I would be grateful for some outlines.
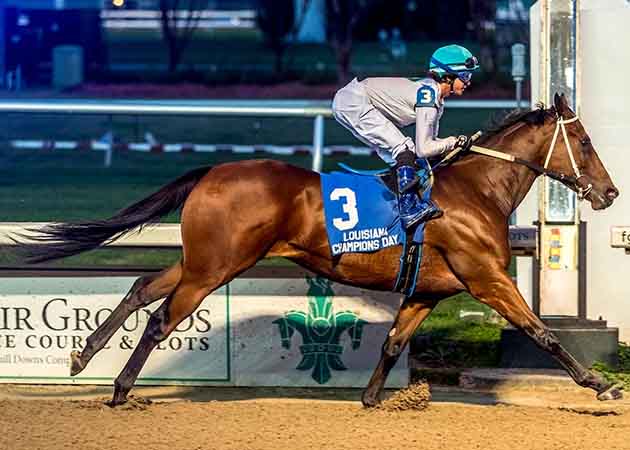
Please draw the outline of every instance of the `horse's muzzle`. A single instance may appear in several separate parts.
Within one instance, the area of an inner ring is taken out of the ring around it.
[[[613,187],[611,188],[610,188],[606,191],[605,195],[611,202],[615,200],[619,195],[619,190]]]
[[[619,192],[615,187],[610,187],[601,193],[599,189],[593,189],[587,196],[591,203],[592,208],[595,210],[600,210],[605,209],[611,206],[616,198],[619,196]]]

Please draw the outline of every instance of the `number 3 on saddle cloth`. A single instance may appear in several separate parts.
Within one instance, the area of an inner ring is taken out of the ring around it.
[[[421,223],[413,229],[406,232],[401,225],[396,190],[396,181],[388,169],[380,171],[357,171],[341,163],[340,166],[347,172],[332,172],[328,174],[321,174],[321,185],[327,233],[332,255],[336,256],[346,253],[363,253],[374,252],[391,246],[402,245],[404,250],[401,254],[399,272],[393,291],[409,295],[414,291],[421,261],[425,224]],[[418,160],[421,196],[428,200],[431,194],[432,180],[431,170],[426,159]]]

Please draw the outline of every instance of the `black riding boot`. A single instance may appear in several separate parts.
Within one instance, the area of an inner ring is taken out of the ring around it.
[[[399,212],[401,223],[404,229],[408,229],[419,223],[441,216],[442,212],[431,200],[423,200],[418,194],[418,189],[419,179],[416,173],[415,156],[411,151],[405,151],[398,155],[394,169],[396,174],[397,179]]]

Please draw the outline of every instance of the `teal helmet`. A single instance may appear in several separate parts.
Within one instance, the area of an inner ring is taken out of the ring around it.
[[[431,57],[429,65],[429,71],[436,73],[439,77],[449,74],[454,75],[465,83],[469,83],[471,79],[473,71],[479,69],[479,64],[477,59],[469,50],[462,46],[456,45],[448,45],[437,49]]]

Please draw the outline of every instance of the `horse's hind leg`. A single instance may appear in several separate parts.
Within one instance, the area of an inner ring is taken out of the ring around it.
[[[433,300],[429,301],[421,301],[417,299],[408,298],[403,302],[382,349],[380,360],[362,396],[362,402],[365,407],[372,407],[376,405],[380,402],[379,396],[383,389],[388,375],[416,329],[429,314],[437,302]]]
[[[128,293],[110,315],[87,339],[84,349],[80,352],[75,351],[71,353],[71,376],[76,375],[82,371],[95,354],[99,352],[133,312],[161,298],[165,297],[173,291],[180,280],[182,271],[180,261],[173,266],[158,273],[141,277],[136,280]]]
[[[193,313],[206,296],[223,283],[223,281],[213,283],[205,277],[196,277],[190,280],[185,278],[150,317],[142,337],[124,368],[114,382],[114,394],[110,405],[115,406],[125,403],[127,395],[133,386],[151,351],[161,342],[165,340],[181,321]]]

